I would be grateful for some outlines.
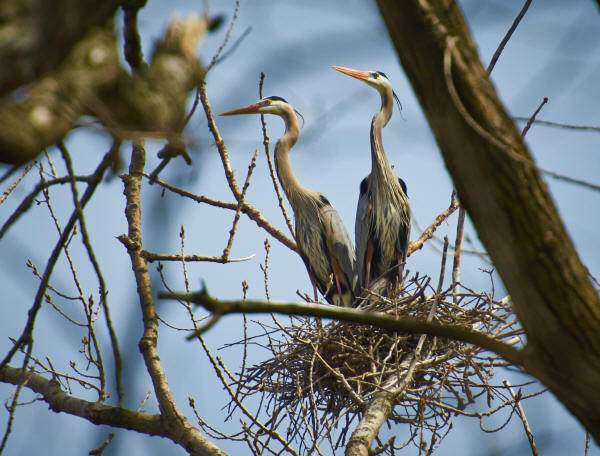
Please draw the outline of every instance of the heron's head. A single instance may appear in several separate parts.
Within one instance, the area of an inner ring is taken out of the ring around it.
[[[401,104],[395,92],[393,91],[392,86],[385,73],[378,71],[364,71],[358,70],[337,66],[333,66],[334,69],[345,74],[360,80],[372,87],[378,90],[379,93],[382,94],[391,92],[400,110],[401,110]]]
[[[296,119],[294,113],[301,117],[304,125],[304,117],[296,110],[284,99],[278,96],[270,96],[262,99],[256,103],[228,111],[218,114],[221,116],[226,116],[244,114],[273,114],[282,117],[288,126],[291,118]]]
[[[281,115],[285,110],[294,110],[285,99],[277,96],[270,96],[262,99],[256,103],[221,113],[220,116],[224,116],[244,114],[270,114]]]
[[[386,88],[391,88],[391,84],[386,76],[383,72],[379,71],[364,71],[358,70],[337,66],[333,66],[334,69],[348,75],[360,80],[373,87],[380,91],[381,89]]]

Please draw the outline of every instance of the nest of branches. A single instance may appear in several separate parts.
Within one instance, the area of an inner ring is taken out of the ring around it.
[[[404,445],[423,438],[423,429],[433,435],[429,443],[439,442],[448,429],[451,416],[464,412],[467,406],[483,395],[489,403],[498,396],[503,400],[508,396],[499,390],[505,387],[490,385],[493,368],[506,364],[496,356],[477,347],[456,341],[421,335],[392,332],[367,325],[337,321],[324,324],[320,319],[291,317],[287,326],[274,319],[274,325],[261,323],[266,341],[260,344],[272,353],[268,360],[243,370],[235,383],[242,396],[260,396],[261,411],[271,416],[272,427],[284,415],[290,420],[286,440],[297,441],[309,452],[313,451],[317,441],[326,436],[335,450],[347,440],[346,432],[371,400],[381,393],[393,398],[394,406],[389,419],[410,424],[410,432]],[[372,294],[361,309],[382,312],[395,316],[405,316],[478,330],[496,338],[518,343],[520,331],[512,313],[508,299],[496,300],[488,293],[477,293],[462,286],[441,290],[430,285],[430,278],[416,276],[407,281],[395,300]],[[342,430],[333,437],[332,431],[335,427]]]

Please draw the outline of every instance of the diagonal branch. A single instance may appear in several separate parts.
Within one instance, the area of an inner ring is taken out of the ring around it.
[[[402,377],[397,373],[387,380],[383,391],[375,395],[365,409],[364,414],[347,443],[345,456],[369,456],[374,441],[383,425],[389,418],[395,406],[413,379],[417,362],[427,334],[422,334],[413,352],[399,367],[405,370]],[[427,323],[431,322],[436,312],[440,299],[440,294],[444,280],[446,260],[449,239],[445,237],[440,276],[436,293],[436,297],[427,317]]]
[[[600,442],[600,395],[597,388],[600,381],[600,299],[591,282],[559,215],[546,185],[514,123],[506,111],[484,67],[458,4],[452,0],[409,0],[401,4],[392,0],[376,0],[403,67],[430,124],[460,199],[512,298],[516,312],[527,334],[525,369],[544,383]]]
[[[29,311],[27,322],[20,337],[7,354],[0,364],[0,367],[6,365],[12,358],[16,352],[24,346],[28,344],[30,353],[33,342],[33,331],[37,315],[42,305],[42,301],[49,283],[52,274],[61,252],[65,244],[72,234],[72,231],[79,217],[80,213],[76,208],[64,228],[60,237],[48,259],[45,269],[32,306]],[[80,208],[84,208],[93,195],[105,172],[112,164],[111,151],[104,156],[104,157],[92,176],[84,193],[79,202]]]
[[[219,153],[225,173],[226,179],[231,191],[238,203],[243,204],[242,210],[253,220],[260,226],[264,228],[269,227],[268,232],[277,239],[292,250],[297,251],[297,247],[294,241],[290,239],[281,232],[270,225],[258,210],[243,201],[243,197],[230,164],[228,152],[225,143],[222,138],[216,125],[206,93],[206,86],[204,80],[199,85],[200,99],[204,108],[208,123],[208,127],[212,134]]]
[[[423,334],[457,340],[478,346],[496,353],[512,364],[519,366],[524,362],[523,353],[512,346],[499,340],[490,337],[481,332],[472,330],[461,326],[444,325],[433,322],[427,322],[416,318],[404,317],[397,318],[381,312],[374,312],[323,304],[312,304],[281,303],[258,301],[228,301],[218,300],[209,296],[205,290],[191,294],[177,293],[159,293],[159,297],[165,299],[178,299],[192,302],[201,306],[219,316],[232,313],[274,313],[288,315],[299,315],[333,319],[371,325],[394,332],[399,331],[415,334]],[[197,334],[193,333],[187,339],[192,339]]]
[[[142,247],[141,214],[141,185],[145,161],[145,149],[142,141],[134,142],[129,171],[128,175],[121,176],[125,186],[126,206],[125,213],[128,225],[128,235],[120,237],[126,247],[129,254],[137,286],[137,291],[142,312],[144,329],[139,345],[148,372],[151,378],[161,413],[161,419],[169,430],[174,441],[181,445],[193,454],[225,454],[196,428],[192,426],[178,408],[172,395],[157,351],[158,335],[158,322],[147,264],[141,253]],[[130,242],[124,242],[125,238]]]

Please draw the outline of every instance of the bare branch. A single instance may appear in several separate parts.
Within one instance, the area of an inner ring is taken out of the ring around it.
[[[521,136],[524,138],[531,126],[535,120],[537,115],[541,110],[544,105],[548,102],[548,98],[546,97],[545,96],[539,106],[527,122],[526,126],[524,128],[521,133]]]
[[[27,322],[23,331],[17,342],[9,351],[0,364],[0,367],[6,366],[18,350],[26,344],[29,348],[29,353],[33,344],[33,331],[36,318],[38,312],[41,307],[43,298],[51,276],[62,249],[72,233],[72,231],[79,217],[79,211],[75,209],[67,223],[47,262],[41,283],[35,296],[33,304],[29,311]],[[112,162],[110,152],[103,157],[103,159],[96,169],[79,203],[82,209],[89,202],[106,171],[110,166]]]
[[[466,212],[464,208],[460,206],[458,218],[456,238],[454,246],[454,257],[452,275],[454,301],[457,305],[458,298],[458,294],[460,290],[460,264],[464,226]]]
[[[509,390],[510,393],[515,401],[516,406],[518,414],[522,421],[526,435],[530,444],[533,456],[540,456],[539,452],[534,441],[534,437],[528,422],[522,405],[520,399],[521,395],[520,391],[515,395],[511,385],[508,380],[504,380],[503,383]]]
[[[200,99],[204,108],[208,123],[208,127],[212,134],[221,159],[227,181],[231,191],[238,202],[242,201],[241,192],[237,184],[234,173],[231,167],[226,146],[217,128],[207,96],[205,82],[200,83]],[[297,247],[294,241],[293,241],[271,225],[255,208],[248,204],[244,203],[243,211],[261,227],[265,229],[270,234],[292,250],[297,251]]]
[[[21,174],[13,184],[11,184],[7,190],[0,197],[0,204],[1,204],[7,199],[10,194],[17,186],[20,182],[36,163],[35,161],[34,161],[24,168],[23,172]]]
[[[509,40],[516,29],[518,25],[526,13],[530,5],[532,0],[526,0],[524,5],[511,26],[502,40],[494,54],[487,69],[487,73],[490,74],[492,71],[497,61]]]
[[[195,303],[218,315],[223,315],[233,313],[275,313],[287,315],[300,315],[334,319],[371,325],[391,331],[402,331],[414,334],[425,334],[452,339],[472,344],[494,352],[513,364],[518,366],[523,364],[523,353],[510,345],[489,337],[482,333],[461,327],[426,322],[422,320],[407,317],[395,318],[383,313],[365,311],[352,308],[341,308],[337,306],[321,304],[307,304],[281,303],[257,301],[231,301],[215,300],[204,290],[200,292],[190,294],[170,293],[159,293],[159,297],[163,299],[181,299]],[[192,333],[187,339],[191,339],[196,336]]]
[[[459,202],[455,199],[453,194],[450,205],[447,209],[437,216],[427,229],[425,230],[417,240],[410,242],[408,250],[408,255],[412,254],[415,251],[421,249],[424,243],[431,238],[432,238],[435,231],[441,224],[445,220],[460,206]]]
[[[263,143],[268,165],[270,175],[280,208],[291,235],[295,238],[295,232],[290,218],[285,207],[279,186],[269,148],[269,138],[264,114],[260,114],[263,136]],[[265,75],[262,71],[259,84],[259,96],[261,100],[263,97],[263,87]]]
[[[128,225],[128,239],[132,242],[126,246],[130,257],[135,278],[143,317],[144,330],[139,346],[148,372],[151,378],[156,396],[161,412],[161,419],[173,434],[173,439],[189,451],[199,454],[225,454],[189,423],[187,419],[180,411],[176,404],[172,395],[157,351],[158,327],[158,322],[147,264],[141,254],[142,242],[141,219],[141,185],[145,160],[145,149],[143,143],[137,141],[133,146],[129,174],[122,176],[125,185],[126,207],[125,211]]]
[[[540,125],[559,128],[568,129],[579,131],[585,131],[600,132],[600,126],[590,126],[569,124],[552,121],[542,120],[535,119],[533,123]],[[531,117],[520,117],[516,116],[518,117],[513,117],[514,120],[521,121],[529,121]]]

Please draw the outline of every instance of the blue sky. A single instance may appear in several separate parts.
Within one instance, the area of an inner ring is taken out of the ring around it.
[[[406,183],[413,213],[412,240],[449,204],[452,184],[428,126],[400,66],[375,5],[366,1],[305,1],[244,1],[231,40],[236,41],[249,26],[251,31],[232,55],[214,68],[207,77],[207,90],[214,112],[220,112],[257,101],[260,72],[266,73],[264,94],[285,97],[307,120],[290,158],[298,178],[306,187],[323,192],[332,201],[352,234],[360,180],[370,171],[369,130],[371,116],[379,107],[379,96],[371,88],[331,69],[333,65],[386,72],[402,102],[402,116],[397,110],[382,136],[389,161]],[[511,116],[530,116],[545,96],[550,99],[537,118],[572,124],[600,125],[598,102],[600,96],[600,19],[595,2],[534,2],[494,68],[492,79]],[[104,184],[85,212],[108,286],[110,302],[126,363],[128,406],[136,408],[152,385],[142,368],[137,347],[141,326],[129,260],[115,236],[126,232],[121,181],[117,177]],[[249,282],[248,297],[263,298],[264,239],[270,240],[270,292],[273,300],[296,300],[296,289],[306,292],[312,289],[300,258],[242,216],[231,257],[256,255],[252,261],[227,265],[201,263],[188,265],[192,289],[205,280],[211,294],[224,300],[241,298],[241,281]],[[143,196],[144,247],[156,253],[180,252],[180,225],[185,225],[187,254],[220,255],[234,214],[189,202],[145,184]],[[25,263],[29,258],[41,268],[57,237],[44,207],[36,205],[0,243],[0,258],[5,272],[0,279],[5,295],[0,333],[15,338],[20,332],[37,283]],[[110,430],[95,427],[79,419],[51,413],[43,403],[20,407],[8,453],[83,454],[102,442]],[[221,424],[225,399],[200,348],[184,341],[182,333],[162,327],[159,350],[172,388],[181,408],[187,413],[187,396],[194,396],[208,423]],[[598,184],[600,134],[596,132],[577,132],[535,125],[525,138],[539,167]],[[258,115],[216,119],[238,177],[242,181],[255,148],[261,151],[247,199],[280,229],[286,231],[268,175]],[[233,201],[203,113],[199,108],[186,131],[194,164],[190,168],[177,158],[161,177],[191,192],[227,201]],[[593,275],[600,278],[599,193],[546,177],[553,197],[584,263]],[[581,428],[549,394],[524,405],[543,455],[583,454],[584,434]],[[516,421],[498,434],[483,434],[476,423],[459,420],[438,454],[529,454],[521,423]],[[460,2],[485,65],[521,7],[522,1],[473,0]],[[77,359],[81,334],[49,308],[43,308],[36,330],[36,356],[51,356],[54,364],[68,370],[69,359]],[[201,2],[182,1],[164,2],[150,1],[139,17],[146,57],[175,9],[186,14],[201,10]],[[66,138],[78,173],[90,172],[109,145],[108,139],[97,133],[78,131]],[[120,431],[105,454],[185,454],[168,441]],[[207,334],[207,343],[215,349],[241,337],[241,318],[228,316]],[[437,276],[439,269],[439,243],[434,241],[408,259],[408,269]],[[464,256],[462,278],[470,287],[484,290],[488,285],[487,275],[479,270],[490,266],[476,256]],[[207,63],[223,40],[227,24],[206,38],[198,51]],[[33,171],[11,196],[0,212],[6,215],[37,182]],[[161,317],[185,327],[184,313],[173,302],[160,302]],[[72,201],[66,188],[52,194],[60,218],[70,213]],[[87,290],[96,294],[95,280],[81,252],[75,252]],[[169,265],[166,272],[173,289],[184,289],[180,265]],[[58,265],[53,284],[67,289],[71,286],[64,261]],[[284,130],[280,118],[267,118],[272,145]],[[223,13],[229,22],[234,2],[211,2],[211,13]],[[149,141],[147,171],[159,164],[155,153],[163,144]],[[474,230],[467,224],[468,249],[482,250]],[[456,217],[441,226],[439,234],[454,238]],[[236,353],[222,352],[233,371],[240,364]],[[244,454],[246,448],[220,443],[231,454]],[[149,413],[157,410],[152,397],[144,406]],[[131,146],[126,143],[121,152],[128,163]],[[516,378],[513,373],[499,372],[498,378]],[[5,336],[0,345],[4,352],[10,343]],[[2,397],[7,397],[12,389],[1,386]],[[238,428],[237,421],[225,424],[229,430]],[[4,427],[6,414],[0,416],[0,428]],[[155,293],[163,288],[155,281]],[[57,163],[59,155],[50,151]]]

